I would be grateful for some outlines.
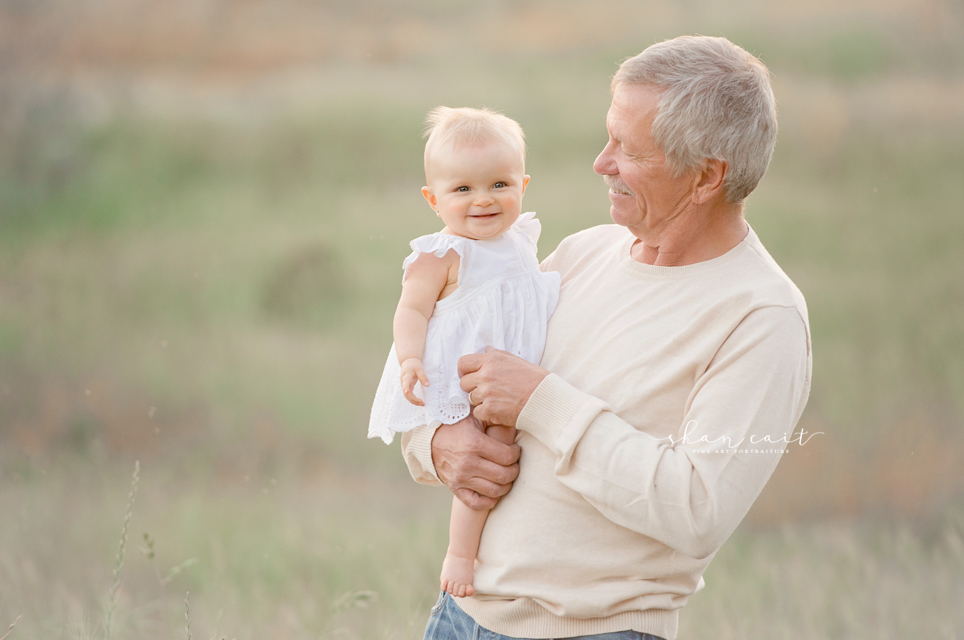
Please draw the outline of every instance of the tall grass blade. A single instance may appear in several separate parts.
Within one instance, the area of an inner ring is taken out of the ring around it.
[[[134,469],[126,514],[122,528],[118,551],[113,574],[114,580],[110,591],[105,626],[106,640],[111,640],[112,622],[113,615],[116,605],[116,595],[120,585],[120,574],[123,566],[125,549],[139,477],[139,461],[135,461]]]

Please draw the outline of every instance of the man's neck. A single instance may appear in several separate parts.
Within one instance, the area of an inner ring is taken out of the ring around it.
[[[743,204],[737,204],[703,210],[696,210],[674,218],[665,226],[659,229],[629,229],[639,239],[632,245],[631,257],[639,262],[656,266],[683,266],[713,259],[726,253],[742,242],[749,230],[743,216]]]

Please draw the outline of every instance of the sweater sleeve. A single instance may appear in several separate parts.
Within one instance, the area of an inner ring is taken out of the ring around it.
[[[434,427],[423,425],[402,433],[401,444],[402,454],[411,475],[417,483],[438,486],[443,484],[437,475],[432,458],[431,443],[438,426]]]
[[[687,400],[681,424],[666,425],[664,432],[677,435],[660,439],[638,430],[612,412],[604,401],[582,392],[553,374],[543,380],[519,416],[517,428],[535,437],[555,455],[555,476],[564,485],[580,494],[607,519],[657,540],[695,559],[705,558],[716,552],[743,518],[778,464],[806,402],[810,383],[810,348],[806,327],[797,309],[790,307],[765,307],[751,312],[729,335],[703,374],[698,377]]]

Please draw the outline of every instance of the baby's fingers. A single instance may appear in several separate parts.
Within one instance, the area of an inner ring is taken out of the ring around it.
[[[402,391],[405,398],[411,403],[417,406],[424,406],[424,402],[414,394],[415,375],[411,373],[405,373],[402,378]]]
[[[429,380],[424,370],[421,366],[416,367],[414,372],[420,382],[424,388],[429,386]]]

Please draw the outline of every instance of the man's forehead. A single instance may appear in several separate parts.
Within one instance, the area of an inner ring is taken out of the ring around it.
[[[614,92],[607,115],[607,127],[614,127],[621,128],[630,127],[634,129],[641,127],[650,128],[657,109],[660,95],[658,89],[645,85],[620,85]]]
[[[662,92],[659,88],[648,85],[621,85],[614,91],[611,102],[611,109],[616,108],[635,115],[643,115],[657,108]]]

